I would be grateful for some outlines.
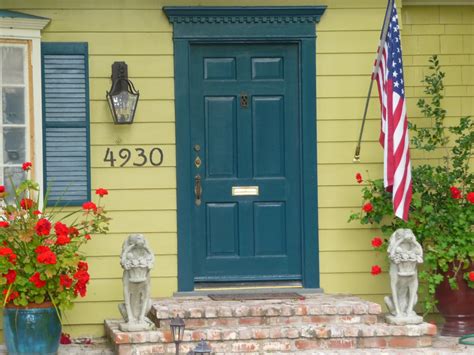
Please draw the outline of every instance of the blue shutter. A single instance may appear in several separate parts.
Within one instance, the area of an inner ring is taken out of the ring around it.
[[[88,48],[87,43],[42,43],[42,79],[43,101],[44,184],[49,190],[48,205],[79,205],[86,201],[90,200],[90,155],[89,110],[88,59]]]

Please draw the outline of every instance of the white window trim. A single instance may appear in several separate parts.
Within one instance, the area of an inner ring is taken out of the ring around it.
[[[32,82],[30,83],[32,90],[32,102],[28,103],[33,107],[33,127],[34,137],[32,159],[34,162],[34,178],[42,187],[43,183],[43,154],[42,101],[41,70],[41,31],[50,21],[50,19],[42,18],[4,17],[0,17],[0,39],[13,40],[24,40],[31,41],[31,59]],[[42,206],[43,197],[41,193],[40,198],[40,206]]]

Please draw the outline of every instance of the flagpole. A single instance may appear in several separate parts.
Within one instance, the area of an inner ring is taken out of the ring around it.
[[[391,11],[393,6],[394,0],[388,0],[388,2],[380,37],[380,43],[378,49],[376,60],[373,68],[364,110],[360,132],[358,142],[355,151],[353,162],[356,163],[360,162],[360,156],[361,142],[366,120],[367,112],[373,86],[374,79],[380,63],[385,43],[389,25],[390,21]]]

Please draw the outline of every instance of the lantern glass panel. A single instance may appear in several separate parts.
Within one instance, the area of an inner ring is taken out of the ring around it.
[[[134,116],[135,111],[138,98],[138,95],[131,93],[127,91],[123,91],[115,95],[111,95],[111,103],[116,116],[117,123],[130,123]]]

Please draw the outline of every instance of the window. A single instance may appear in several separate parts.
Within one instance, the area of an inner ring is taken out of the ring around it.
[[[43,192],[49,187],[49,200],[50,204],[78,205],[90,199],[90,170],[88,64],[88,43],[41,43],[41,30],[51,21],[46,18],[0,9],[0,88],[2,96],[0,102],[0,144],[4,150],[0,160],[0,183],[11,189],[10,175],[16,184],[25,176],[20,166],[26,161],[32,161],[34,165],[33,171],[35,180],[43,183]]]
[[[2,40],[0,43],[0,84],[1,92],[0,111],[2,114],[0,125],[0,144],[3,148],[3,153],[0,157],[0,183],[6,186],[7,191],[11,191],[11,181],[16,185],[23,179],[24,175],[21,166],[23,162],[30,161],[32,156],[29,136],[32,136],[32,127],[31,120],[33,119],[30,109],[31,88],[29,80],[31,76],[30,69],[30,43],[26,41],[10,41]]]

